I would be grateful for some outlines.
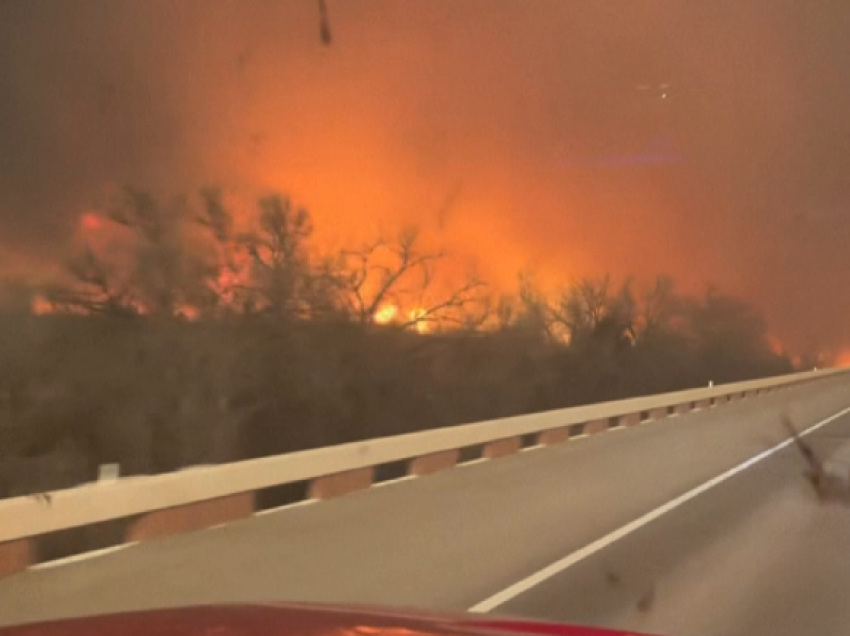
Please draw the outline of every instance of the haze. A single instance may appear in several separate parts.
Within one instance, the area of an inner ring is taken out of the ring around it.
[[[49,267],[88,211],[101,205],[110,190],[125,184],[176,194],[215,182],[237,197],[267,190],[287,191],[312,211],[323,241],[348,240],[413,221],[427,227],[497,285],[511,285],[519,269],[532,268],[546,281],[607,272],[644,278],[667,272],[691,290],[709,282],[747,298],[765,312],[775,336],[789,347],[842,349],[848,342],[850,268],[846,267],[850,194],[850,84],[845,79],[850,50],[850,3],[825,0],[714,0],[710,2],[615,0],[327,0],[333,43],[322,46],[317,3],[312,0],[74,0],[2,0],[0,9],[0,267],[33,270]]]

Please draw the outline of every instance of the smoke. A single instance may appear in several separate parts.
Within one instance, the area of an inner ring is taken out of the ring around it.
[[[520,268],[531,268],[548,281],[608,271],[616,275],[669,273],[693,290],[707,281],[749,298],[765,312],[779,340],[796,347],[850,345],[844,317],[850,309],[845,249],[850,233],[848,169],[850,165],[850,94],[842,66],[850,52],[848,3],[781,0],[719,0],[709,3],[601,0],[326,0],[332,42],[322,43],[319,6],[313,0],[76,0],[0,1],[0,267],[7,262],[49,263],[88,210],[102,206],[108,193],[126,183],[167,193],[185,192],[215,182],[237,197],[283,189],[312,210],[322,241],[354,240],[416,221],[476,263],[484,276],[509,285]]]

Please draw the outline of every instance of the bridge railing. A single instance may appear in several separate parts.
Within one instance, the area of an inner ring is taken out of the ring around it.
[[[547,445],[563,442],[577,435],[592,435],[614,428],[706,408],[804,383],[831,378],[850,369],[830,369],[628,399],[499,419],[219,465],[195,467],[161,475],[130,477],[88,484],[44,494],[0,500],[0,575],[27,567],[36,559],[31,541],[40,535],[120,519],[128,520],[123,540],[133,542],[202,528],[250,516],[255,511],[257,491],[294,482],[309,482],[308,498],[323,499],[372,486],[377,466],[406,460],[407,474],[419,476],[453,467],[459,460],[461,449],[480,445],[483,458],[492,459],[512,454],[528,443]]]

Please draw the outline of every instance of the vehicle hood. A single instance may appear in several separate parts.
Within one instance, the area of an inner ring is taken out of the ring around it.
[[[252,604],[248,605],[217,605],[143,611],[78,618],[72,618],[5,628],[0,627],[0,636],[503,636],[507,633],[549,636],[641,636],[633,632],[623,632],[561,624],[493,617],[486,615],[429,613],[416,610],[391,610],[359,607],[275,604]]]

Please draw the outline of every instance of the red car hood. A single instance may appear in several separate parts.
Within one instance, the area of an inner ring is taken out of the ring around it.
[[[483,615],[453,614],[435,614],[413,611],[309,605],[253,604],[249,605],[222,605],[146,611],[70,619],[0,628],[0,636],[503,636],[507,633],[550,636],[641,636],[634,633],[523,620],[489,618]]]

